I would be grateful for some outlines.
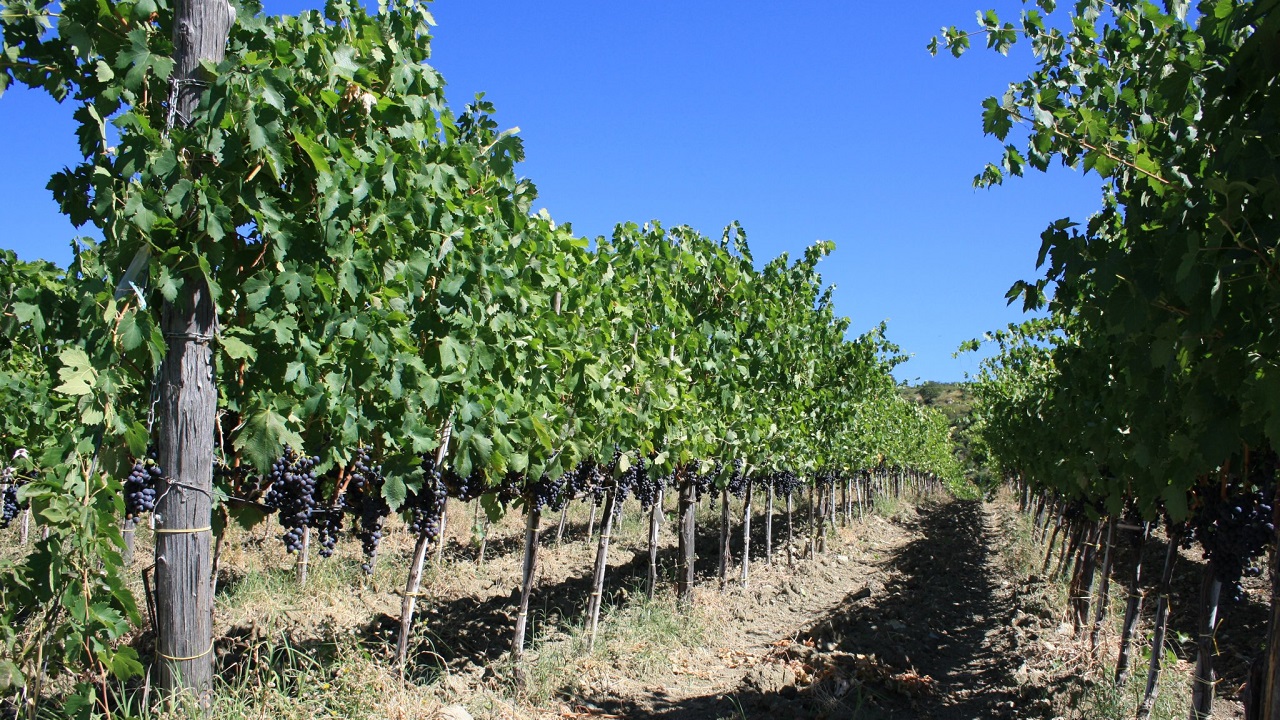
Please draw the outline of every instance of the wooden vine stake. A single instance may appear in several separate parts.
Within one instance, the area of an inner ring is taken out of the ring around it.
[[[203,280],[188,277],[178,300],[164,310],[164,326],[170,343],[162,371],[159,434],[159,461],[166,473],[157,483],[155,563],[156,569],[157,638],[160,688],[172,696],[193,694],[202,708],[208,707],[212,682],[211,512],[214,423],[217,398],[210,344],[216,324],[213,302]]]
[[[446,496],[442,502],[440,512],[439,530],[434,555],[434,562],[438,564],[442,562],[446,536],[447,522],[448,497]]]
[[[1143,594],[1141,586],[1142,557],[1147,531],[1146,523],[1135,529],[1138,534],[1133,544],[1134,566],[1126,588],[1127,596],[1125,616],[1122,623],[1120,643],[1115,674],[1115,683],[1117,687],[1122,687],[1128,679],[1132,640],[1137,628]]]
[[[1095,612],[1090,639],[1090,655],[1096,655],[1099,642],[1109,603],[1109,590],[1113,556],[1113,541],[1116,522],[1113,518],[1108,522],[1107,527],[1103,561],[1102,565],[1098,600],[1095,605]]]
[[[1169,613],[1169,600],[1171,589],[1172,577],[1178,545],[1181,538],[1181,528],[1169,532],[1165,560],[1158,591],[1157,605],[1147,681],[1144,697],[1137,713],[1139,720],[1149,718],[1154,707],[1158,680],[1161,668]]]
[[[417,537],[402,602],[400,630],[397,642],[397,665],[403,673],[406,665],[413,618],[420,590],[422,573],[430,543],[425,526]],[[435,464],[437,468],[443,463],[451,437],[453,413],[451,413],[441,433],[441,441],[436,451]],[[423,493],[428,490],[424,486]]]
[[[677,598],[683,605],[691,604],[695,575],[696,496],[693,477],[688,477],[679,483],[678,507],[679,515],[677,565]]]
[[[772,533],[775,493],[774,483],[771,481],[767,483],[767,504],[765,518],[765,561],[766,565],[772,565],[772,556],[773,552]]]
[[[718,576],[721,589],[723,590],[728,578],[728,570],[731,563],[730,532],[730,507],[728,486],[726,485],[721,492],[720,552],[719,557]]]
[[[1280,551],[1273,551],[1270,569],[1270,577],[1272,589],[1267,648],[1265,655],[1257,665],[1251,681],[1250,697],[1255,699],[1252,703],[1250,720],[1256,719],[1275,720],[1280,717]],[[1278,486],[1273,507],[1273,524],[1280,523],[1280,486]],[[1276,524],[1274,543],[1280,543],[1280,524]]]
[[[793,493],[789,490],[786,496],[786,515],[787,537],[787,553],[788,565],[794,565],[794,538],[793,515]]]
[[[1211,658],[1215,652],[1214,633],[1217,623],[1220,593],[1222,584],[1218,577],[1213,563],[1209,562],[1205,566],[1200,598],[1200,608],[1197,629],[1197,654],[1193,678],[1193,690],[1191,716],[1192,720],[1207,720],[1211,716],[1214,696],[1215,675]]]
[[[529,602],[537,567],[538,538],[541,516],[541,510],[533,507],[531,501],[526,518],[524,557],[522,568],[522,580],[520,602],[512,641],[512,661],[518,667],[523,661]]]
[[[646,592],[648,598],[652,599],[656,591],[657,580],[658,576],[657,569],[658,543],[660,527],[663,516],[663,489],[659,488],[658,496],[650,511],[649,538],[649,563]]]
[[[598,544],[593,576],[592,592],[589,599],[588,608],[589,624],[588,653],[594,648],[602,599],[604,581],[607,568],[607,559],[608,549],[615,518],[619,509],[616,505],[617,499],[617,491],[613,490],[608,494],[601,523],[601,533]]]
[[[311,530],[310,526],[303,527],[303,534],[302,547],[299,553],[296,568],[297,581],[300,588],[305,588],[308,579],[309,563],[309,555],[311,536]]]
[[[752,507],[753,480],[748,479],[745,493],[743,510],[742,531],[743,542],[742,546],[741,583],[744,588],[748,586],[749,578],[750,534]]]

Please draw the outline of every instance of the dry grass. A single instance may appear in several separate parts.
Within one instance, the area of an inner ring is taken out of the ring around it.
[[[1131,676],[1123,687],[1116,687],[1113,677],[1126,600],[1123,584],[1114,577],[1110,587],[1108,609],[1097,652],[1091,654],[1088,637],[1076,639],[1071,629],[1067,608],[1069,579],[1041,578],[1046,546],[1035,541],[1032,517],[1016,511],[1017,498],[1006,490],[996,496],[997,512],[1003,514],[1004,545],[1001,553],[1011,578],[1028,589],[1018,597],[1021,609],[1040,620],[1043,638],[1036,653],[1029,653],[1022,676],[1042,686],[1057,688],[1053,703],[1055,714],[1065,720],[1127,720],[1133,717],[1143,698],[1149,662],[1152,629],[1147,621],[1141,619],[1134,639]],[[1169,645],[1176,641],[1169,637],[1151,719],[1168,720],[1184,717],[1190,705],[1190,663],[1178,658]]]

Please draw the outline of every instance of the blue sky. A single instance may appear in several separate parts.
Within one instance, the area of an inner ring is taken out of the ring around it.
[[[836,284],[837,312],[851,317],[857,333],[887,319],[890,338],[914,357],[895,372],[899,380],[958,380],[977,369],[977,357],[950,358],[960,342],[1022,318],[1003,298],[1014,279],[1034,277],[1040,231],[1058,217],[1083,220],[1100,206],[1099,180],[1065,168],[1012,180],[993,190],[974,190],[970,181],[986,162],[998,159],[999,143],[982,135],[980,101],[1024,77],[1032,65],[1028,48],[1016,46],[1008,59],[978,48],[960,60],[929,56],[924,46],[942,25],[973,25],[974,11],[994,3],[938,1],[868,5],[845,0],[654,2],[436,0],[432,63],[447,80],[450,102],[460,106],[481,90],[496,104],[503,127],[520,126],[528,157],[519,170],[539,187],[541,207],[585,236],[608,234],[617,222],[659,220],[666,225],[686,224],[715,237],[731,220],[743,223],[758,261],[801,249],[816,240],[835,240],[836,252],[821,266],[825,281]],[[45,96],[14,88],[0,99],[0,243],[26,259],[41,257],[65,263],[76,231],[58,213],[44,185],[52,173],[77,161],[70,106],[58,106]],[[289,13],[321,3],[267,0],[268,13]],[[994,6],[1014,19],[1022,4],[1000,0]]]

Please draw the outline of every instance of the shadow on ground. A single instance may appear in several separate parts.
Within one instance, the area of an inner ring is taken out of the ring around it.
[[[1013,676],[1019,659],[1006,638],[1012,611],[988,561],[993,551],[982,505],[973,500],[920,507],[917,517],[906,522],[917,537],[882,562],[888,578],[884,588],[868,597],[865,588],[855,587],[836,609],[807,628],[796,638],[803,651],[792,655],[820,667],[818,681],[799,689],[794,684],[762,682],[758,673],[749,676],[735,692],[673,701],[660,695],[633,699],[600,699],[592,703],[610,713],[629,718],[665,718],[675,720],[772,717],[923,718],[966,720],[977,717],[1027,717],[1018,706],[1018,688]]]

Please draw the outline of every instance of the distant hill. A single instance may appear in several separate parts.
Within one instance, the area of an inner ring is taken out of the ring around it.
[[[926,381],[917,386],[899,386],[899,392],[906,399],[914,401],[922,405],[936,408],[943,413],[954,427],[958,418],[969,415],[972,408],[972,400],[968,383],[945,383]]]
[[[952,430],[952,437],[955,444],[954,452],[968,478],[982,487],[990,479],[983,465],[981,454],[975,446],[973,432],[971,428],[973,422],[972,413],[973,400],[969,384],[964,382],[948,383],[926,381],[916,386],[901,385],[898,389],[902,397],[924,406],[936,408],[946,417]]]

